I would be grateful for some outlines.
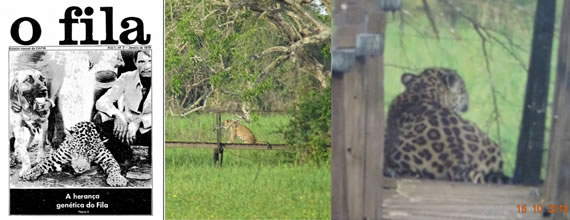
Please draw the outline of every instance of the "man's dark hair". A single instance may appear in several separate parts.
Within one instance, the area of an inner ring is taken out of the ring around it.
[[[150,57],[152,57],[151,54],[150,50],[138,50],[136,51],[135,52],[133,58],[134,63],[136,64],[138,56],[139,53],[141,52],[146,55]]]

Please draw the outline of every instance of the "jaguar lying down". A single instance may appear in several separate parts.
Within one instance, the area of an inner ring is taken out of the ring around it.
[[[43,160],[37,165],[23,174],[22,178],[25,180],[36,180],[39,176],[55,171],[61,171],[61,166],[70,162],[72,167],[76,173],[82,173],[91,168],[91,162],[94,162],[102,167],[107,175],[106,183],[112,186],[127,186],[128,180],[121,175],[121,170],[119,165],[108,149],[105,147],[104,142],[96,129],[95,125],[91,122],[80,122],[75,125],[69,130],[63,142],[57,150],[48,157]]]
[[[503,164],[500,146],[490,139],[486,133],[478,128],[476,124],[463,118],[460,113],[468,111],[469,100],[464,81],[455,70],[442,68],[427,68],[419,74],[403,74],[401,80],[405,87],[405,91],[400,94],[392,101],[387,118],[387,129],[385,135],[385,176],[416,177],[423,179],[435,179],[479,183],[501,183],[509,180],[503,175]]]

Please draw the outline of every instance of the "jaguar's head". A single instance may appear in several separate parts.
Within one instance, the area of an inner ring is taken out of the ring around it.
[[[72,156],[71,163],[72,167],[76,173],[80,174],[83,173],[91,168],[91,162],[87,157],[79,155],[76,153],[75,152]]]
[[[421,73],[417,75],[409,73],[403,73],[401,80],[406,88],[406,93],[416,95],[421,100],[435,102],[459,112],[467,112],[469,104],[469,99],[465,84],[462,78],[455,70],[443,68],[427,68]]]

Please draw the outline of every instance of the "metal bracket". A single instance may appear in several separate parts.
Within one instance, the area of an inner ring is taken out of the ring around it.
[[[341,49],[333,49],[332,52],[331,64],[333,73],[334,72],[348,72],[352,67],[355,61],[356,56],[355,53],[355,49],[353,48],[343,48]]]
[[[387,12],[391,11],[393,12],[401,10],[402,6],[402,1],[400,0],[375,0],[375,4],[378,10],[382,10]]]
[[[384,44],[384,40],[381,34],[362,33],[357,35],[356,40],[356,48],[350,48],[334,49],[332,52],[332,62],[331,64],[333,72],[348,72],[354,65],[355,60],[362,57],[369,56],[375,56],[383,54]]]
[[[357,57],[368,56],[374,56],[379,55],[383,53],[383,37],[379,34],[365,33],[361,33],[357,35],[356,40],[356,55]]]

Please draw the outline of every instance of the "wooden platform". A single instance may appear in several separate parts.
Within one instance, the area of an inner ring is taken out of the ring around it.
[[[382,211],[384,219],[399,219],[413,220],[420,219],[431,219],[435,220],[444,219],[530,219],[542,219],[542,213],[534,213],[532,207],[533,204],[537,205],[540,199],[538,188],[530,187],[507,185],[480,185],[464,183],[456,183],[407,179],[400,179],[396,180],[384,178],[384,183]],[[518,213],[517,204],[527,204],[527,208],[526,213]]]

